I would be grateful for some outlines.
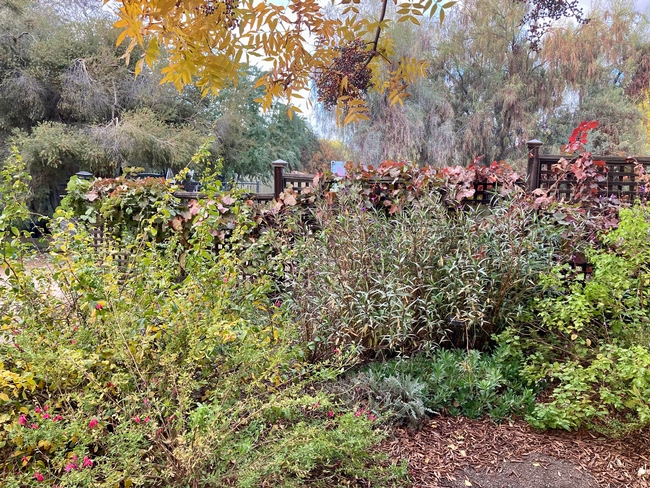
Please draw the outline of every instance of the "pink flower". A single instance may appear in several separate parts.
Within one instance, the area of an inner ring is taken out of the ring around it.
[[[71,342],[71,344],[74,344],[72,345],[76,344],[76,340],[72,339]]]
[[[318,409],[320,404],[318,403],[320,402],[316,402],[313,407],[314,409]]]
[[[36,472],[33,476],[38,482],[42,482],[44,480],[44,476],[40,473]]]
[[[91,429],[97,426],[99,422],[98,421],[98,420],[93,418],[89,423],[89,428]]]
[[[49,406],[47,405],[46,404],[43,408],[43,410],[47,412],[49,410]]]
[[[65,470],[67,473],[71,471],[72,470],[76,469],[77,465],[71,462],[65,466]]]
[[[354,413],[355,417],[360,417],[365,411],[366,410],[362,409]]]
[[[103,305],[101,303],[97,303],[95,307],[96,310],[101,310],[103,309]]]
[[[150,420],[149,416],[146,416],[143,420],[143,422],[147,423],[147,422],[151,421]]]
[[[328,411],[327,416],[330,418],[332,418],[334,415],[333,411],[329,410],[331,411]]]
[[[372,422],[372,421],[376,420],[376,416],[371,414],[368,414],[367,418]]]
[[[44,413],[42,416],[43,419],[48,419],[50,418],[50,414],[48,413]]]
[[[30,426],[31,429],[38,429],[38,425],[34,423],[33,422]]]
[[[335,354],[339,354],[339,350],[337,347],[334,351]]]
[[[91,467],[93,466],[93,462],[89,457],[85,456],[82,464],[83,468]]]
[[[53,420],[54,422],[62,420],[64,418],[60,415],[57,415],[52,418],[52,422]]]
[[[41,408],[37,406],[35,409],[36,414],[37,413],[41,413],[42,411],[42,409]]]
[[[26,416],[23,414],[21,414],[18,421],[18,424],[24,426],[27,424]]]
[[[281,301],[279,300],[277,301],[276,301],[275,305],[276,307],[280,307],[281,305]]]
[[[139,416],[134,416],[133,419],[137,424],[140,424],[141,422],[141,420]]]

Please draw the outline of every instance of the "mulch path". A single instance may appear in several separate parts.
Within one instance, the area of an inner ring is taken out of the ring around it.
[[[522,478],[520,483],[497,484],[494,480],[502,473],[506,462],[509,469],[520,464],[550,467],[550,472],[560,475],[566,472],[566,466],[570,464],[576,471],[566,475],[583,474],[582,484],[576,481],[574,486],[650,488],[650,430],[645,430],[617,439],[610,439],[591,432],[537,431],[521,420],[507,424],[497,425],[488,420],[472,420],[464,418],[438,417],[428,421],[417,431],[401,428],[395,429],[393,435],[382,443],[379,448],[393,459],[407,459],[414,488],[430,488],[464,486],[484,486],[533,486],[525,481],[526,473],[517,473],[515,468],[512,474]],[[475,481],[469,485],[468,473],[473,473]],[[543,486],[560,486],[554,483]],[[553,460],[557,461],[557,466],[553,466]]]

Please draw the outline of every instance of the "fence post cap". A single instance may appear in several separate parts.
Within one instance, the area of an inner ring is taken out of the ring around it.
[[[283,160],[279,159],[274,161],[270,164],[275,168],[276,167],[280,167],[284,168],[288,166],[289,163]]]
[[[92,173],[85,171],[80,171],[74,174],[76,176],[81,179],[90,179],[94,178],[94,175]]]
[[[536,139],[532,139],[527,142],[527,147],[532,148],[536,147],[540,147],[544,143]]]

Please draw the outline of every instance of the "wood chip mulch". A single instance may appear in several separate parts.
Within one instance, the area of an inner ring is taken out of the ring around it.
[[[565,460],[575,465],[577,470],[584,470],[592,475],[602,487],[619,487],[650,488],[650,430],[641,431],[619,439],[609,439],[590,432],[537,431],[521,420],[499,426],[488,420],[472,420],[464,418],[439,417],[425,423],[421,430],[416,431],[403,428],[395,429],[393,436],[387,439],[379,446],[379,450],[388,454],[393,459],[408,460],[413,486],[422,487],[438,487],[446,480],[455,480],[454,472],[464,468],[471,468],[488,473],[496,471],[503,460],[522,463],[525,456],[533,454],[544,454]]]

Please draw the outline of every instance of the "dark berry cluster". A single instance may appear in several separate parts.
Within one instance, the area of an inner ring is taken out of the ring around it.
[[[216,1],[212,0],[207,0],[204,4],[199,7],[199,12],[203,15],[207,16],[222,12],[219,21],[223,21],[230,30],[238,26],[238,21],[235,17],[235,13],[234,11],[239,5],[238,0],[220,0]]]
[[[368,66],[368,62],[373,55],[373,51],[368,51],[362,39],[358,38],[337,49],[338,55],[330,67],[317,74],[315,79],[319,103],[323,103],[326,110],[331,110],[337,103],[340,96],[349,96],[356,99],[361,99],[369,89],[372,73]],[[343,80],[347,76],[347,86],[343,86]]]
[[[529,28],[528,38],[532,49],[538,51],[541,47],[541,41],[544,35],[556,20],[566,17],[573,17],[578,23],[583,24],[588,23],[589,19],[584,17],[583,11],[579,6],[578,0],[518,0],[524,3],[529,3],[532,7],[522,20],[522,24],[528,24]]]

